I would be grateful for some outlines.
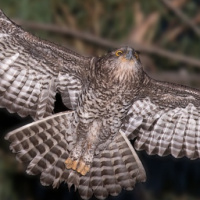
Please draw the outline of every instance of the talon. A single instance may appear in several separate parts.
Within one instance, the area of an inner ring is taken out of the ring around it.
[[[76,171],[82,175],[86,175],[87,173],[88,171],[89,173],[90,167],[89,165],[85,165],[87,164],[82,160],[75,160],[75,161],[70,158],[67,158],[67,160],[65,160],[65,164],[67,169],[72,169]]]
[[[77,172],[78,172],[82,175],[86,175],[87,173],[88,171],[89,173],[90,167],[88,164],[87,166],[85,162],[81,160],[80,162],[79,160],[79,166],[78,164]]]
[[[89,165],[85,165],[84,169],[81,171],[81,175],[85,175],[89,172],[90,168],[90,166]]]
[[[77,169],[78,161],[76,160],[72,162],[72,167],[70,167],[74,170],[76,170]]]
[[[65,164],[67,169],[71,169],[73,164],[73,160],[71,158],[67,158],[67,161],[66,159]]]
[[[79,162],[79,164],[77,169],[77,173],[78,171],[80,174],[83,169],[85,165],[85,161],[84,163],[81,159]]]
[[[75,161],[70,158],[68,158],[65,162],[66,167],[67,169],[71,169],[76,170],[77,168],[78,162],[76,159]]]

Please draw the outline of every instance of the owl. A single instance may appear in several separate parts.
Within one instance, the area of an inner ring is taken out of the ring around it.
[[[138,53],[133,48],[125,46],[110,52],[100,57],[85,57],[59,46],[33,36],[12,22],[0,10],[0,106],[5,108],[12,113],[18,113],[22,118],[29,115],[36,121],[8,133],[5,138],[11,143],[10,148],[16,155],[17,159],[25,164],[27,168],[26,172],[31,175],[40,174],[41,185],[51,185],[56,188],[64,181],[70,188],[73,184],[83,199],[89,199],[93,195],[99,199],[104,199],[109,195],[117,196],[122,189],[132,190],[137,182],[143,182],[146,178],[145,170],[135,150],[146,150],[149,155],[157,154],[163,156],[170,154],[177,158],[185,156],[191,159],[200,158],[200,91],[183,86],[154,80],[144,72]],[[64,104],[69,110],[53,114],[55,97],[58,92],[61,96]],[[129,141],[134,139],[134,148]]]

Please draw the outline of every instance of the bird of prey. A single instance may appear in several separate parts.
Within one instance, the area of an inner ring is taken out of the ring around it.
[[[130,142],[134,139],[134,147],[138,150],[146,150],[149,155],[156,154],[163,156],[170,154],[177,158],[185,156],[191,159],[200,158],[200,91],[184,86],[153,80],[144,71],[137,51],[129,47],[123,47],[112,51],[100,57],[85,57],[59,46],[42,40],[28,33],[11,21],[0,10],[0,107],[6,107],[8,111],[17,113],[23,117],[29,115],[36,121],[11,132],[6,135],[5,139],[11,142],[10,148],[16,154],[17,159],[27,164],[27,173],[32,175],[41,174],[40,178],[43,185],[51,185],[56,188],[64,181],[70,188],[73,184],[83,199],[89,199],[93,195],[99,199],[104,199],[109,195],[117,196],[122,189],[132,190],[137,182],[145,181],[146,175],[142,164]],[[55,96],[58,92],[61,96],[64,105],[71,110],[54,114],[53,112]]]

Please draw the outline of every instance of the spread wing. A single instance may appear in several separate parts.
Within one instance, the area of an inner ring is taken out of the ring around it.
[[[136,139],[134,144],[137,150],[146,150],[148,154],[157,154],[161,156],[171,154],[175,157],[181,157],[186,156],[191,159],[194,159],[200,156],[200,91],[186,87],[169,83],[159,82],[149,79],[148,84],[142,88],[139,95],[141,98],[134,102],[125,119],[122,129],[129,138],[130,139]]]
[[[77,100],[80,93],[86,77],[89,66],[92,59],[88,57],[81,56],[71,51],[40,39],[26,32],[12,22],[5,16],[0,9],[0,107],[6,107],[11,112],[16,112],[22,117],[30,115],[35,119],[42,118],[51,115],[54,107],[55,96],[58,91],[61,94],[63,102],[69,109],[75,109],[77,104]]]

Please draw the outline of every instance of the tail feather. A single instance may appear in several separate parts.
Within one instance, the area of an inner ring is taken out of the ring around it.
[[[67,170],[65,171],[66,168],[64,163],[67,158],[69,154],[69,152],[65,152],[59,157],[58,158],[54,164],[50,165],[47,165],[50,167],[48,167],[42,172],[40,180],[41,180],[42,185],[52,185],[54,189],[55,188],[59,186],[61,182],[65,181],[69,176],[69,171],[71,170]],[[64,173],[68,173],[66,174],[64,180],[62,177]]]
[[[79,174],[76,172],[72,170],[70,170],[68,178],[66,181],[68,185],[69,190],[73,184],[75,187],[75,191],[78,187],[80,182],[80,174]]]
[[[111,161],[112,155],[110,154],[110,150],[108,149],[109,150],[104,150],[101,155],[101,157],[102,167],[101,167],[103,178],[104,182],[103,180],[104,185],[107,190],[107,192],[113,196],[116,196],[121,191],[121,187],[118,182],[115,176],[115,172],[113,166],[112,159]]]
[[[58,135],[58,133],[62,131],[57,121],[55,124],[55,120],[51,119],[47,120],[49,121],[44,121],[43,123],[43,119],[39,124],[37,122],[30,124],[33,126],[28,125],[21,128],[8,134],[6,137],[12,144],[10,147],[13,152],[13,153],[17,153],[21,151],[21,150],[25,150],[27,151],[32,149],[36,147],[35,146],[45,143],[50,145],[51,141],[51,140],[54,136]],[[32,125],[35,124],[35,126]],[[61,136],[60,133],[59,136]],[[49,142],[46,141],[49,140]]]
[[[128,172],[125,164],[122,159],[122,157],[120,153],[118,148],[119,148],[116,143],[111,146],[113,146],[110,150],[114,152],[113,154],[112,161],[115,172],[115,176],[116,176],[118,182],[122,188],[126,188],[126,190],[128,190],[132,188],[132,186],[129,173]]]
[[[17,155],[17,159],[23,162],[29,162],[33,159],[38,157],[35,156],[44,156],[48,154],[50,152],[54,151],[55,147],[57,150],[58,142],[64,139],[65,138],[64,135],[56,135],[54,136],[43,142],[42,142],[39,144],[36,143],[36,145],[29,149],[25,149],[25,148],[19,151]],[[27,145],[31,144],[27,142]],[[23,144],[22,147],[20,148],[23,148]],[[27,151],[24,151],[25,150]]]
[[[101,160],[101,156],[99,153],[94,159],[92,167],[90,171],[87,175],[87,177],[90,177],[90,180],[89,180],[91,183],[93,192],[94,192],[96,197],[99,199],[105,199],[108,195],[108,193],[105,187],[104,188],[103,179],[103,175],[101,170],[102,164]],[[81,191],[81,184],[80,186],[79,185]],[[91,174],[91,176],[88,175]]]
[[[121,150],[121,152],[122,158],[130,175],[130,177],[134,178],[134,182],[133,187],[137,181],[145,181],[146,179],[146,174],[142,164],[136,153],[127,137],[126,136],[123,132],[121,132],[120,139],[118,140],[120,143],[121,145],[118,145],[121,146],[122,141],[123,140],[124,149]]]
[[[5,137],[11,142],[11,148],[13,152],[18,154],[17,156],[19,160],[29,162],[27,169],[27,173],[32,175],[41,174],[40,180],[43,185],[51,185],[54,187],[58,187],[62,181],[63,182],[67,183],[70,189],[73,184],[79,191],[80,196],[84,199],[89,199],[93,194],[99,199],[105,199],[109,194],[115,196],[119,194],[122,189],[130,190],[135,186],[136,182],[140,182],[145,180],[145,172],[141,163],[128,139],[123,132],[119,132],[113,139],[113,141],[107,146],[108,147],[95,156],[90,170],[84,177],[75,171],[66,169],[65,165],[65,161],[68,157],[69,154],[73,149],[76,136],[75,133],[74,116],[73,112],[66,112],[64,113],[60,113],[33,123],[10,133]]]
[[[37,174],[41,172],[49,166],[53,166],[56,161],[57,163],[58,158],[62,155],[63,151],[65,151],[66,148],[63,148],[63,146],[66,147],[66,143],[62,142],[63,138],[60,138],[60,139],[57,144],[43,154],[39,155],[38,155],[34,158],[33,159],[28,166],[26,172],[29,174],[35,175],[36,172]]]
[[[91,173],[89,173],[85,176],[82,176],[80,179],[79,188],[78,186],[80,196],[84,199],[87,199],[92,197],[93,193],[91,185],[90,177],[91,179]]]
[[[74,171],[72,170],[68,170],[65,168],[63,173],[62,174],[61,180],[62,182],[64,181],[68,186],[69,192],[70,190],[70,189],[72,186],[73,185],[75,186],[75,190],[77,189],[80,181],[80,174],[78,174]]]

